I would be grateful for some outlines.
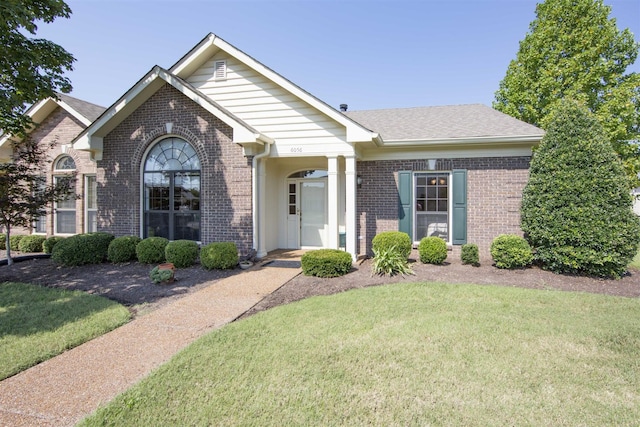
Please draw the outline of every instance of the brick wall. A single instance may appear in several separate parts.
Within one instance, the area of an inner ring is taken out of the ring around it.
[[[52,184],[54,173],[54,164],[65,152],[72,157],[76,165],[76,191],[79,195],[84,196],[84,175],[96,173],[96,164],[90,160],[89,152],[77,151],[69,147],[62,147],[69,143],[86,127],[82,123],[61,107],[57,107],[29,136],[45,146],[53,145],[46,150],[49,163],[44,172],[47,176],[47,182]],[[76,201],[76,233],[84,233],[84,200],[81,198]],[[51,205],[46,216],[46,235],[54,235],[54,214]],[[29,234],[32,230],[18,230],[18,234]]]
[[[251,160],[242,156],[242,148],[232,142],[232,129],[172,87],[166,84],[104,138],[103,160],[98,162],[98,229],[118,235],[140,235],[141,207],[141,169],[147,149],[167,136],[178,136],[191,144],[198,154],[201,165],[201,239],[203,244],[218,241],[234,241],[242,253],[251,250],[252,243]]]
[[[504,233],[522,234],[520,227],[520,207],[522,191],[528,179],[530,157],[472,158],[446,159],[438,161],[437,170],[467,169],[467,242],[478,244],[483,258],[488,256],[491,242],[495,236]],[[403,170],[426,171],[425,161],[373,161],[371,162],[358,162],[357,169],[364,182],[362,188],[358,190],[358,234],[361,238],[359,252],[371,255],[371,240],[378,232],[398,230],[398,207],[397,172]],[[454,247],[454,254],[458,254],[459,247]]]

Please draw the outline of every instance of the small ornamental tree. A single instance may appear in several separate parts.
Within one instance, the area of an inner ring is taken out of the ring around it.
[[[42,171],[47,170],[49,161],[45,151],[48,147],[43,144],[39,144],[27,136],[23,141],[14,143],[13,148],[12,160],[7,163],[0,163],[0,227],[4,229],[5,234],[8,265],[12,264],[10,241],[12,228],[19,227],[30,228],[37,219],[46,214],[47,208],[54,202],[59,202],[72,198],[79,198],[73,192],[73,184],[76,175],[70,174],[64,179],[60,179],[53,183],[48,185]]]
[[[529,242],[535,251],[535,259],[546,269],[560,273],[571,273],[603,277],[620,277],[637,252],[640,235],[640,221],[632,210],[632,197],[628,188],[624,169],[597,119],[585,108],[575,102],[565,101],[560,106],[552,118],[547,131],[531,162],[529,181],[523,192],[522,213],[522,228]]]

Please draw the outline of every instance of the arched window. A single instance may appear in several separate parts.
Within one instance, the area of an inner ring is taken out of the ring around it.
[[[186,239],[200,241],[200,162],[196,152],[189,143],[179,138],[171,137],[158,142],[149,152],[144,163],[144,237],[157,236],[163,237],[173,240]]]
[[[54,203],[54,234],[76,234],[76,197],[69,197],[68,199]],[[57,160],[54,165],[54,181],[57,183],[62,180],[66,180],[70,179],[69,173],[75,171],[76,165],[72,157],[65,155]],[[71,180],[71,191],[75,194],[75,180]]]

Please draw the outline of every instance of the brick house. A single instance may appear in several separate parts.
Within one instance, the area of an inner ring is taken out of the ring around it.
[[[206,244],[215,241],[234,241],[243,254],[254,248],[260,257],[277,248],[343,248],[354,257],[371,253],[371,238],[381,231],[398,230],[407,232],[415,242],[428,235],[442,236],[454,249],[467,242],[477,243],[484,252],[499,233],[519,233],[519,207],[522,190],[526,182],[532,149],[542,139],[542,130],[481,105],[471,105],[349,112],[345,106],[335,109],[211,33],[169,69],[156,66],[74,138],[72,153],[86,153],[95,166],[97,203],[97,229],[118,235],[163,236],[172,239],[192,239]]]
[[[26,113],[37,126],[29,132],[29,137],[47,146],[47,156],[50,161],[50,168],[42,173],[50,183],[72,172],[76,173],[75,189],[82,197],[78,200],[72,199],[51,207],[46,215],[34,224],[32,230],[22,230],[22,233],[28,233],[65,236],[85,232],[97,231],[95,190],[96,186],[96,166],[87,152],[75,150],[71,144],[75,137],[103,112],[106,108],[60,93],[57,100],[50,98],[33,105]],[[11,144],[15,139],[5,136],[0,139],[0,161],[8,161],[11,154]]]

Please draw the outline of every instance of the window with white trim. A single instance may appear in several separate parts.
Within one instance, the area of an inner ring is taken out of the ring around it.
[[[46,234],[46,224],[47,216],[48,215],[44,214],[34,221],[33,226],[33,234]],[[46,177],[40,176],[37,185],[37,191],[43,191],[46,186]]]
[[[97,232],[97,181],[95,175],[85,175],[85,193],[84,197],[85,217],[85,232]]]
[[[74,160],[69,156],[64,156],[56,161],[54,169],[54,181],[57,185],[61,180],[71,180],[71,188],[70,195],[66,200],[54,203],[54,234],[76,234],[76,200],[73,196],[75,193],[75,180],[69,175],[63,175],[75,171],[76,167]]]
[[[143,180],[144,206],[143,210],[144,222],[144,237],[158,236],[174,240],[182,239],[200,241],[200,163],[197,154],[192,146],[185,140],[172,136],[161,141],[151,148],[148,154],[144,165]]]
[[[414,221],[414,240],[419,241],[424,237],[434,236],[443,238],[445,241],[449,241],[450,215],[450,184],[451,178],[449,173],[437,172],[439,173],[414,173],[414,180],[415,214]]]

